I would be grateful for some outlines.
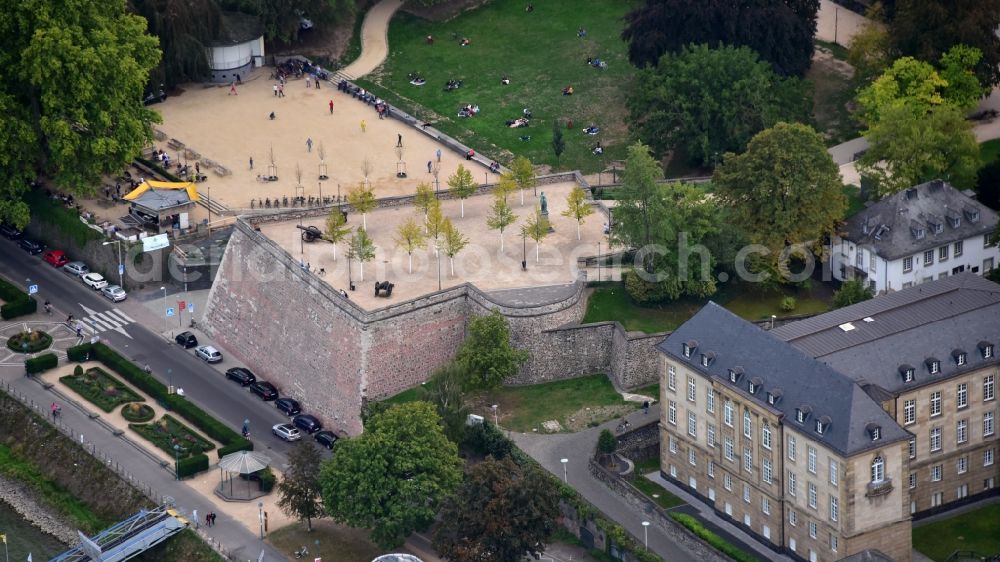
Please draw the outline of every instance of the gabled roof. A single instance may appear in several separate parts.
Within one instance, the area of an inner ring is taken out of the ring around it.
[[[853,380],[714,303],[710,302],[657,346],[659,350],[681,363],[716,380],[718,384],[736,389],[750,400],[756,401],[766,408],[778,410],[784,418],[782,423],[844,455],[850,455],[895,441],[910,438],[908,434]],[[762,389],[753,395],[748,393],[747,380],[755,377],[762,379]],[[874,443],[865,428],[869,423],[882,427],[880,440]],[[729,370],[741,365],[745,373],[735,385],[729,381]],[[698,346],[688,359],[682,356],[683,344],[696,339]],[[797,423],[795,410],[807,406],[812,410],[804,423]],[[816,420],[825,417],[832,421],[822,435],[816,432]],[[767,402],[767,393],[775,389],[781,389],[781,398],[772,405]],[[701,353],[713,352],[716,358],[705,368],[701,362]]]
[[[945,379],[959,373],[998,362],[997,353],[1000,349],[1000,286],[976,274],[964,273],[903,290],[773,329],[772,334],[859,382],[876,385],[885,391],[896,394],[902,390]],[[994,356],[988,360],[982,358],[981,345],[994,345]],[[928,369],[928,359],[938,360],[940,372],[932,374]],[[913,369],[914,381],[906,382],[903,376],[904,367]],[[958,366],[955,351],[966,352],[966,364]],[[848,323],[854,327],[848,332],[839,327]]]
[[[934,180],[885,197],[847,219],[842,238],[872,248],[878,256],[890,261],[918,253],[947,244],[992,232],[998,221],[997,214],[984,205],[944,181]],[[936,223],[944,227],[940,233],[934,229]],[[959,219],[957,227],[948,217]],[[922,230],[922,238],[915,234],[917,230]],[[973,218],[977,213],[978,219]]]

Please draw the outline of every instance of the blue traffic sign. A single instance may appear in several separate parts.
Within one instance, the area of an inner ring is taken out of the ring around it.
[[[187,308],[190,314],[194,312],[194,304],[193,302],[189,302],[188,304],[187,302]]]
[[[171,317],[175,315],[175,309],[172,307],[168,307],[166,310],[166,315],[167,317]]]
[[[39,287],[37,284],[33,284],[28,286],[28,294],[30,295],[38,293]]]
[[[125,269],[123,264],[119,264],[118,267],[118,271],[119,275],[122,275],[124,273],[124,269]]]

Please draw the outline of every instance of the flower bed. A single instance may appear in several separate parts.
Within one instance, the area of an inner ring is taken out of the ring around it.
[[[141,402],[145,400],[121,382],[103,370],[97,367],[90,368],[85,372],[78,366],[74,374],[61,377],[61,381],[78,394],[105,412],[111,412],[120,405],[132,402]]]
[[[129,424],[130,428],[157,447],[166,452],[172,457],[176,455],[180,459],[185,459],[211,450],[215,448],[213,444],[203,439],[187,427],[168,414],[163,416],[158,422],[147,424]],[[174,445],[180,445],[180,449],[175,450]]]
[[[122,417],[127,421],[133,423],[142,423],[147,422],[153,419],[155,415],[155,411],[148,405],[136,402],[132,402],[122,407],[121,412]]]
[[[7,341],[7,347],[13,351],[20,353],[35,353],[48,348],[52,343],[52,337],[44,331],[39,330],[35,330],[31,332],[22,332],[10,337]],[[24,347],[27,342],[27,348]]]

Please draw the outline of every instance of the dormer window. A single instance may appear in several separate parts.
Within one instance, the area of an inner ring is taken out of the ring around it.
[[[729,379],[731,383],[737,383],[741,377],[744,371],[742,367],[737,366],[733,368],[729,369]]]
[[[781,389],[773,389],[767,393],[767,400],[768,404],[773,405],[780,401],[783,393]]]
[[[709,367],[713,362],[715,358],[714,352],[708,351],[710,352],[703,353],[700,360],[702,367]]]
[[[821,435],[828,431],[832,420],[828,416],[824,416],[817,419],[815,425],[817,433]]]
[[[911,234],[914,238],[919,240],[925,238],[925,229],[921,226],[911,226]]]
[[[889,227],[885,225],[880,225],[875,232],[874,237],[877,240],[881,240],[884,235],[890,231]]]
[[[942,223],[933,223],[931,225],[933,229],[934,233],[942,233],[944,229],[944,227]]]
[[[748,384],[748,389],[750,394],[754,395],[759,390],[762,385],[762,379],[758,377],[753,377]]]
[[[881,426],[874,424],[869,424],[866,426],[866,430],[872,442],[880,440],[881,436]]]
[[[902,378],[905,383],[913,382],[915,375],[915,369],[911,366],[907,364],[899,366],[899,371]]]
[[[994,353],[994,345],[986,341],[982,341],[978,343],[978,347],[984,359],[989,359],[993,357]]]
[[[954,215],[948,217],[949,226],[954,229],[959,227],[961,223],[961,219],[959,215]]]
[[[796,409],[796,421],[800,423],[805,423],[806,419],[807,419],[811,412],[811,407],[807,405],[803,405]]]
[[[978,222],[979,218],[979,210],[975,208],[971,207],[967,207],[964,209],[964,213],[968,220],[973,223]]]
[[[928,358],[925,362],[926,365],[930,374],[936,374],[940,373],[940,361],[934,358]]]
[[[967,355],[964,351],[955,349],[952,353],[953,358],[958,366],[962,366],[967,364]]]
[[[683,343],[682,346],[682,353],[685,358],[691,358],[694,351],[698,346],[698,342],[694,340],[690,340]]]

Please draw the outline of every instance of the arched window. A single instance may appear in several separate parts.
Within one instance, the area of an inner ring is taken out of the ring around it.
[[[884,479],[884,467],[885,469],[884,461],[882,456],[876,456],[873,460],[871,466],[871,483],[881,483]]]

